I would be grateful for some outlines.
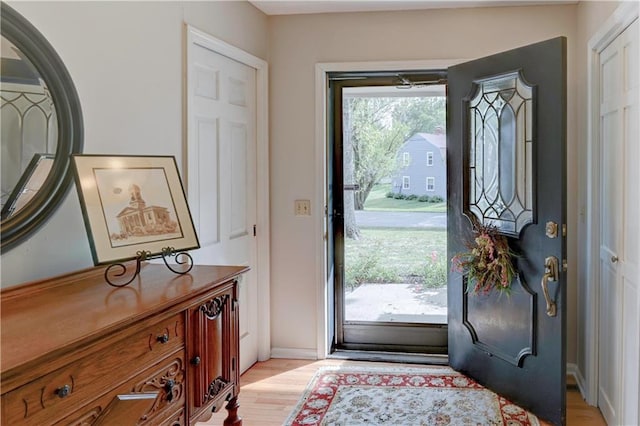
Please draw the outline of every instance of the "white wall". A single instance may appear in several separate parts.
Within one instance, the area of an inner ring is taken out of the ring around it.
[[[269,18],[269,33],[271,145],[272,290],[272,345],[277,353],[313,353],[316,348],[317,306],[316,271],[317,247],[320,236],[314,226],[314,218],[293,216],[294,199],[311,199],[313,213],[320,214],[322,199],[314,199],[318,176],[314,174],[317,161],[314,142],[314,68],[317,62],[396,61],[408,60],[474,58],[562,35],[568,37],[568,152],[576,152],[576,115],[575,106],[576,84],[572,77],[576,64],[576,5],[560,5],[556,6],[485,8],[392,12],[280,16]],[[576,308],[576,196],[577,160],[571,154],[568,167],[569,263],[569,362],[575,362]]]
[[[10,5],[25,17],[48,39],[66,65],[77,89],[83,111],[85,134],[84,152],[95,154],[141,154],[174,155],[181,167],[183,148],[183,21],[263,59],[267,56],[267,17],[247,2],[224,1],[208,2],[20,2],[10,1]],[[93,265],[76,190],[72,188],[68,196],[54,215],[32,238],[1,256],[2,288],[75,270]]]

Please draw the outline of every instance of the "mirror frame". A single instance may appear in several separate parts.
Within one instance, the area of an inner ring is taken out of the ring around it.
[[[47,85],[52,97],[56,111],[58,123],[58,139],[54,163],[48,177],[32,200],[14,215],[0,222],[0,250],[4,252],[24,241],[39,227],[44,224],[57,208],[65,197],[73,181],[73,175],[71,167],[71,154],[82,152],[83,142],[83,120],[80,102],[73,82],[63,62],[54,49],[42,34],[27,20],[3,1],[0,5],[1,22],[0,27],[1,34],[10,41],[25,54],[36,68]]]

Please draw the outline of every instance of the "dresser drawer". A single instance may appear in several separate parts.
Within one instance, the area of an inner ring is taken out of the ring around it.
[[[153,420],[157,422],[153,425],[157,424],[159,426],[183,426],[187,425],[185,412],[184,408],[179,411],[170,415],[163,419],[159,417]]]
[[[135,378],[139,373],[154,365],[172,353],[184,348],[184,314],[179,314],[136,332],[132,335],[117,342],[106,350],[89,355],[4,395],[2,399],[2,420],[8,424],[30,424],[41,425],[54,424],[67,414],[95,399],[111,389],[117,388]]]
[[[141,425],[184,425],[185,379],[184,350],[168,358],[157,366],[152,367],[127,383],[105,394],[60,422],[61,425],[76,426],[88,426],[94,423],[113,399],[118,395],[136,392],[158,392],[158,396],[147,413],[142,413],[136,424]]]

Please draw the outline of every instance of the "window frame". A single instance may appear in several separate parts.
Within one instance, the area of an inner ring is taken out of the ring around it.
[[[425,188],[427,192],[435,192],[435,187],[436,189],[435,182],[435,177],[429,176],[430,177],[426,177],[426,184]],[[431,190],[429,186],[430,179],[432,184],[431,186]]]
[[[403,167],[407,167],[410,166],[411,158],[410,153],[405,151],[404,153],[403,151],[402,159]]]
[[[429,167],[433,166],[434,164],[434,152],[432,151],[427,151],[426,155],[427,155],[426,161],[426,165]]]
[[[402,188],[403,190],[408,189],[406,190],[410,189],[410,176],[405,176],[407,175],[403,176],[402,177]]]

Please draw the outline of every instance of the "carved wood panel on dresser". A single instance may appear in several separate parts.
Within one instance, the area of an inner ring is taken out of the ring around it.
[[[242,422],[238,415],[239,369],[239,337],[237,295],[237,278],[249,268],[229,266],[195,266],[187,275],[176,275],[163,265],[144,263],[140,276],[128,286],[120,288],[109,286],[104,279],[104,267],[96,267],[75,273],[2,290],[0,306],[1,425],[85,425],[110,424],[109,418],[125,419],[132,425],[190,425],[207,419],[224,405],[229,412],[224,424],[241,426]]]

